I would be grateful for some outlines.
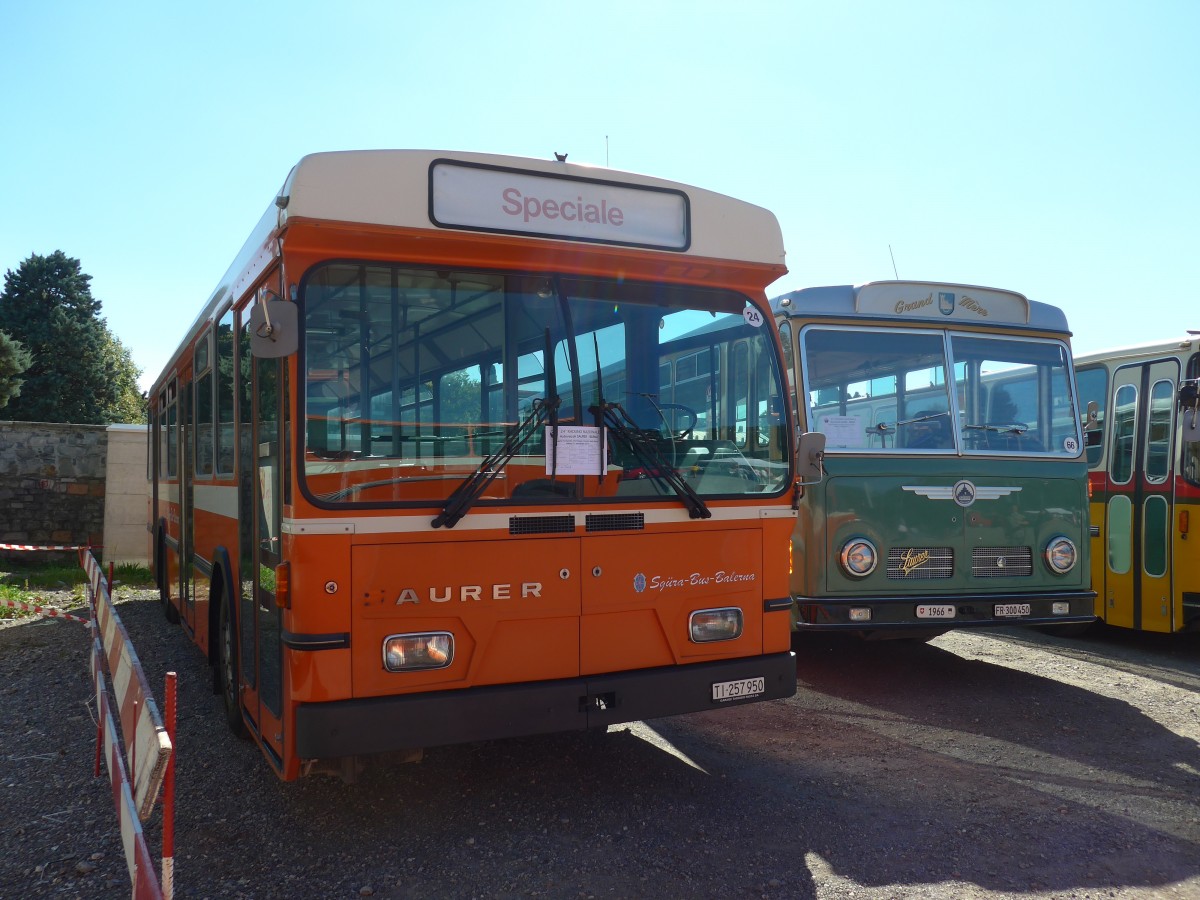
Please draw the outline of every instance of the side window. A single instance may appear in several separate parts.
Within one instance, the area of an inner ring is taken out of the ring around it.
[[[1151,483],[1163,483],[1167,478],[1170,467],[1170,450],[1174,419],[1174,399],[1175,385],[1168,381],[1157,381],[1151,386],[1147,422],[1147,431],[1145,469],[1147,480]]]
[[[733,348],[733,379],[731,389],[734,410],[735,444],[740,447],[745,447],[747,442],[747,421],[749,413],[749,365],[747,344],[743,341],[738,341]]]
[[[1130,482],[1133,470],[1136,416],[1137,410],[1137,389],[1131,385],[1123,385],[1117,389],[1114,398],[1112,438],[1113,442],[1112,457],[1110,465],[1110,475],[1114,483],[1122,484]]]
[[[167,418],[168,412],[167,391],[163,390],[159,395],[158,408],[156,414],[157,453],[156,460],[157,476],[161,480],[167,476],[167,443],[168,439]]]
[[[1130,571],[1132,564],[1132,505],[1129,497],[1123,494],[1119,494],[1112,497],[1109,502],[1107,519],[1108,541],[1108,568],[1115,574],[1125,574]]]
[[[787,402],[792,404],[792,418],[796,420],[798,426],[800,424],[799,411],[796,407],[796,362],[792,348],[792,324],[788,322],[779,322],[779,339],[784,345],[784,367],[787,374]]]
[[[1081,411],[1086,411],[1089,402],[1095,401],[1097,405],[1100,442],[1086,448],[1088,466],[1093,469],[1103,457],[1103,441],[1107,392],[1107,370],[1102,366],[1077,371],[1076,375]]]
[[[178,431],[179,425],[177,416],[178,408],[175,383],[173,381],[167,390],[168,402],[166,439],[166,473],[168,478],[176,478],[178,473],[177,457],[178,445]]]
[[[194,396],[195,419],[195,474],[199,476],[211,476],[213,472],[213,376],[211,364],[211,332],[206,332],[199,340],[194,355]]]
[[[232,474],[234,470],[236,438],[236,425],[234,417],[235,380],[234,363],[234,334],[233,313],[230,309],[217,326],[215,334],[216,421],[215,426],[216,450],[216,473],[222,475]]]

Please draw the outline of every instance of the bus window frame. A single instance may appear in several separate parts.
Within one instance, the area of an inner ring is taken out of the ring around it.
[[[237,341],[237,334],[233,308],[229,307],[218,316],[213,329],[214,342],[213,353],[214,389],[214,477],[226,479],[237,473],[236,459],[237,429],[236,413],[237,379],[235,350]],[[229,328],[228,356],[222,356],[223,343],[220,337],[222,328]],[[228,421],[222,417],[222,403],[227,400]],[[223,372],[222,365],[224,360],[227,364]],[[227,462],[227,466],[222,465],[223,460]],[[223,440],[222,434],[228,435]]]
[[[1137,385],[1131,383],[1119,385],[1113,395],[1112,410],[1112,449],[1109,457],[1107,469],[1109,481],[1115,485],[1126,485],[1131,483],[1136,473],[1136,445],[1138,437],[1136,426],[1140,401],[1140,392]],[[1116,466],[1124,452],[1117,431],[1118,425],[1122,420],[1119,415],[1120,406],[1118,402],[1118,395],[1127,389],[1132,392],[1131,409],[1129,416],[1131,427],[1127,457],[1128,474],[1123,478],[1117,478]]]
[[[193,474],[196,479],[210,480],[214,479],[216,466],[215,451],[216,447],[214,425],[215,427],[213,329],[210,323],[197,339],[193,352],[193,369],[191,385],[193,392],[192,410],[194,419],[193,438]],[[207,470],[201,468],[205,459],[201,450],[203,444],[207,444]],[[209,418],[206,423],[201,417],[206,412]],[[206,407],[201,401],[206,394],[207,400]]]
[[[796,351],[800,361],[801,375],[798,383],[804,388],[805,400],[801,405],[799,394],[793,389],[797,410],[802,416],[805,430],[820,430],[815,426],[818,415],[808,397],[810,391],[818,389],[809,387],[813,382],[809,366],[810,355],[805,348],[805,339],[810,333],[819,332],[874,334],[887,337],[899,334],[932,337],[939,339],[942,349],[942,360],[945,366],[942,386],[949,404],[949,394],[944,373],[951,370],[948,331],[935,328],[909,328],[899,329],[877,324],[839,324],[812,322],[798,327],[796,335]],[[896,373],[871,375],[853,382],[847,380],[841,387],[846,388],[864,381],[873,383],[885,379],[892,379],[895,388],[889,393],[872,393],[864,398],[840,398],[839,409],[852,399],[882,400],[885,405],[874,411],[869,425],[879,425],[875,412],[887,411],[893,422],[899,417],[898,411],[902,402],[907,403],[907,377],[917,370],[907,371],[903,380]],[[883,453],[890,455],[914,452],[950,455],[957,453],[957,436],[952,447],[918,451],[885,444],[888,438],[895,440],[896,435],[879,432],[882,446],[870,446],[859,448],[826,447],[826,453],[872,456]]]
[[[1147,415],[1145,427],[1142,467],[1147,483],[1153,485],[1164,484],[1169,479],[1173,466],[1173,449],[1175,430],[1176,393],[1177,385],[1172,381],[1165,379],[1159,379],[1150,384],[1147,394]],[[1165,436],[1166,447],[1162,457],[1163,467],[1161,473],[1152,472],[1151,465],[1154,442],[1153,438],[1156,426],[1155,419],[1155,391],[1164,385],[1166,389],[1166,409],[1167,421],[1157,423],[1158,428],[1165,426]]]
[[[1106,420],[1111,380],[1111,372],[1108,366],[1101,364],[1091,364],[1075,371],[1076,390],[1081,408],[1086,410],[1086,404],[1094,400],[1097,404],[1097,419],[1099,439],[1096,443],[1086,447],[1088,469],[1105,469],[1106,425]],[[1091,377],[1096,375],[1100,377],[1099,394],[1087,393],[1082,389],[1083,377]]]
[[[1039,416],[1046,416],[1050,432],[1043,434],[1041,421],[1034,423],[1034,439],[1042,443],[1043,449],[994,450],[962,447],[964,456],[1018,456],[1024,458],[1042,458],[1075,459],[1083,456],[1085,449],[1081,423],[1083,406],[1078,391],[1071,347],[1065,340],[1056,337],[1015,335],[999,332],[974,332],[952,329],[947,331],[949,370],[953,375],[952,383],[957,391],[957,372],[960,362],[954,355],[954,338],[959,337],[973,340],[1057,346],[1064,364],[1062,374],[1070,408],[1069,420],[1073,423],[1074,434],[1066,437],[1073,440],[1077,451],[1072,455],[1065,446],[1061,453],[1052,442],[1055,418],[1053,385],[1037,375],[1036,379],[1037,407]],[[987,388],[990,393],[989,379],[1000,380],[1010,373],[1020,373],[1020,368],[991,373],[979,373],[976,359],[975,386],[977,390]],[[958,423],[959,440],[963,438],[961,423]],[[965,409],[957,408],[958,415],[965,415]],[[1042,364],[1034,363],[1036,373]],[[959,406],[956,396],[955,407]]]
[[[339,256],[318,260],[301,275],[296,292],[300,325],[300,346],[296,356],[299,387],[294,398],[296,421],[302,423],[297,456],[296,476],[301,495],[316,508],[335,510],[364,509],[412,509],[429,507],[438,498],[425,497],[409,500],[367,500],[363,501],[329,500],[318,496],[309,486],[305,468],[308,447],[307,434],[309,423],[308,291],[315,273],[332,266],[357,267],[364,270],[377,267],[391,270],[394,286],[396,272],[436,273],[437,269],[429,264],[395,259],[382,260]],[[508,279],[559,279],[565,286],[563,292],[568,300],[576,299],[573,285],[592,283],[640,292],[621,299],[622,304],[652,312],[657,309],[684,310],[689,307],[665,307],[648,296],[657,290],[684,293],[689,296],[707,292],[713,296],[713,311],[721,311],[733,317],[735,308],[754,303],[744,291],[698,284],[619,279],[611,276],[596,276],[565,272],[557,276],[521,269],[508,270],[493,266],[480,268],[456,266],[453,272],[503,277],[505,284]],[[738,450],[752,455],[757,449],[769,452],[768,445],[757,447],[750,444],[751,433],[760,430],[751,424],[751,400],[756,386],[751,383],[752,363],[765,354],[771,360],[767,370],[781,373],[783,366],[775,341],[767,337],[757,341],[752,361],[748,337],[731,335],[718,343],[728,348],[730,371],[728,389],[731,409],[735,409],[738,395],[744,401],[746,419],[740,432],[736,413],[731,411],[726,423],[731,432],[729,439]],[[493,389],[500,387],[520,417],[528,413],[528,403],[517,401],[518,392],[530,383],[543,382],[545,372],[524,376],[515,368],[512,383],[506,382],[502,371],[498,381],[488,384]],[[712,339],[703,333],[672,338],[668,342],[680,356],[713,347]],[[569,497],[540,497],[527,502],[576,504],[585,500],[594,504],[629,502],[630,496],[595,496],[586,498],[573,495]],[[740,392],[734,382],[734,362],[739,352],[747,356],[745,389]],[[456,359],[460,372],[479,362],[481,370],[491,364],[484,354]],[[791,489],[792,477],[781,477],[777,488],[760,496],[773,498]],[[744,499],[755,492],[704,494],[705,500]],[[480,499],[476,505],[505,507],[522,502],[510,497],[506,499]],[[357,393],[360,411],[368,429],[371,418],[369,409],[361,409],[369,401],[360,385]],[[421,376],[420,385],[429,384],[452,371],[448,368]],[[672,494],[646,494],[636,497],[647,502],[671,501]],[[777,462],[790,470],[795,465],[790,453],[783,452]],[[516,351],[506,335],[503,359]],[[722,363],[718,362],[708,378],[722,376]],[[610,398],[614,393],[613,384],[605,383],[605,392]],[[553,347],[557,359],[561,342],[556,339]],[[429,402],[423,396],[416,405],[422,408]],[[570,405],[571,397],[562,396],[563,406]],[[626,322],[623,326],[627,331],[636,323]],[[600,298],[589,296],[585,299],[595,302]],[[582,383],[584,376],[582,371],[577,379]],[[786,416],[780,428],[786,430]],[[591,424],[585,414],[583,424]],[[785,436],[782,443],[786,446],[789,439]]]

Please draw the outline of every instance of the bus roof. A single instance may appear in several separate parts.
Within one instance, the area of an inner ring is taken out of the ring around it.
[[[991,326],[1035,329],[1069,334],[1065,313],[1055,306],[1030,300],[1018,292],[980,286],[934,282],[880,281],[859,285],[812,287],[789,292],[771,300],[774,314],[789,316],[844,317],[947,323],[985,324]]]
[[[316,153],[303,157],[288,177],[275,204],[282,205],[280,224],[293,217],[417,228],[434,228],[519,234],[530,237],[613,244],[681,252],[687,255],[779,265],[785,263],[782,235],[775,215],[766,209],[710,191],[649,176],[574,163],[477,153],[428,150],[372,150]]]
[[[663,179],[582,164],[480,153],[430,150],[358,150],[307,154],[295,165],[183,338],[184,347],[210,320],[218,315],[249,285],[241,283],[253,261],[274,253],[272,238],[293,218],[413,228],[515,234],[535,240],[565,240],[767,265],[786,271],[782,233],[776,216],[767,209],[717,193]],[[564,205],[571,216],[584,215],[582,226],[563,214]],[[621,232],[627,225],[637,230],[628,240]],[[480,201],[490,196],[490,209]]]
[[[1200,352],[1200,331],[1192,331],[1185,337],[1174,340],[1152,342],[1109,349],[1075,356],[1074,360],[1077,367],[1082,364],[1088,364],[1096,362],[1119,362],[1123,360],[1143,359],[1160,356],[1171,356],[1181,353]]]

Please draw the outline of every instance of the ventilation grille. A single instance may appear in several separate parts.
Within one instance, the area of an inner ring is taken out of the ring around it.
[[[954,566],[953,549],[948,547],[908,547],[904,548],[891,548],[888,555],[887,578],[902,580],[948,578],[953,575]]]
[[[557,515],[555,516],[538,516],[510,517],[509,526],[509,534],[514,535],[560,533],[569,533],[575,531],[575,523],[573,515]]]
[[[621,513],[619,514],[588,514],[585,519],[586,531],[591,532],[599,532],[625,530],[644,530],[644,513]]]
[[[972,577],[1019,577],[1032,575],[1032,552],[1030,547],[996,547],[992,548],[972,548]]]

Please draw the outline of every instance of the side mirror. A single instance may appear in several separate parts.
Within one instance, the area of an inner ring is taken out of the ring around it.
[[[1182,409],[1182,441],[1186,443],[1193,443],[1200,442],[1200,379],[1194,379],[1180,383],[1177,394],[1177,401]]]
[[[251,338],[251,352],[253,356],[261,358],[278,358],[290,355],[298,349],[298,309],[294,303],[280,300],[266,300],[255,303],[249,318]]]
[[[1182,439],[1185,443],[1195,443],[1200,442],[1200,412],[1194,407],[1185,413],[1183,422]]]
[[[1099,420],[1099,409],[1097,401],[1091,400],[1087,404],[1083,425],[1084,446],[1089,447],[1101,446],[1102,441],[1102,426]]]
[[[819,432],[808,432],[801,435],[796,455],[797,473],[800,479],[800,483],[806,485],[819,483],[824,478],[823,461],[826,443],[826,434]]]

